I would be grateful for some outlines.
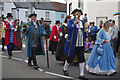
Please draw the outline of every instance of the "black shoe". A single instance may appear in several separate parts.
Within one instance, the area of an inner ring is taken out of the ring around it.
[[[28,66],[34,66],[30,63],[28,63]]]
[[[11,56],[7,57],[10,59],[11,59]]]
[[[63,72],[65,76],[69,76],[68,71],[66,70],[64,71],[63,69]]]
[[[4,49],[2,49],[2,51],[7,51]]]
[[[41,67],[37,66],[34,66],[34,69],[39,70],[37,69]]]
[[[84,76],[79,76],[79,79],[85,80],[89,80]]]

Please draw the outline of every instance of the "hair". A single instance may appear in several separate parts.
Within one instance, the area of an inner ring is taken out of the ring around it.
[[[64,23],[67,23],[67,19],[71,19],[71,16],[67,15],[64,21]]]
[[[83,14],[86,16],[87,16],[87,13]]]
[[[113,20],[107,20],[103,25],[103,27],[106,27],[109,21],[110,22]]]
[[[92,22],[93,26],[95,25],[95,22]]]
[[[41,20],[44,20],[44,18],[41,18]]]
[[[111,22],[115,24],[115,20],[111,20],[113,21]]]

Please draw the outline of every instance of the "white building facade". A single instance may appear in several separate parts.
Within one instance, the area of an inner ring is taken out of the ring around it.
[[[16,7],[13,2],[10,3],[6,2],[8,3],[4,3],[4,15],[6,18],[7,14],[8,13],[12,13],[13,17],[13,19],[20,19],[20,21],[26,22],[28,18],[28,17],[30,14],[30,8],[25,6],[25,9],[24,7],[20,8],[22,7]],[[45,21],[49,21],[53,27],[54,23],[55,25],[56,17],[56,13],[55,9],[35,9],[34,7],[34,11],[37,15],[37,20],[41,20],[39,19],[44,18]]]
[[[80,8],[84,11],[82,12],[89,14],[87,15],[88,17],[88,22],[95,22],[98,27],[98,25],[100,20],[105,20],[106,18],[108,19],[112,19],[116,21],[116,25],[120,27],[120,20],[119,16],[113,16],[114,13],[119,12],[120,12],[120,0],[67,0],[67,14],[70,14],[71,12],[72,11],[76,8]],[[120,28],[119,29],[120,31]]]

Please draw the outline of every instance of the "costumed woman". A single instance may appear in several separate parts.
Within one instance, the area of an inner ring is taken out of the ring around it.
[[[61,37],[59,42],[55,53],[55,57],[57,61],[64,61],[65,59],[65,57],[63,53],[64,49],[64,44],[65,46],[67,36],[68,36],[66,27],[67,25],[68,20],[72,19],[71,18],[71,16],[67,15],[63,24],[61,25],[62,37]]]
[[[97,39],[92,50],[90,55],[87,61],[86,70],[90,72],[90,73],[104,75],[112,75],[116,73],[115,70],[115,60],[112,48],[110,42],[111,38],[110,33],[108,29],[109,29],[111,23],[109,22],[112,20],[108,20],[103,24],[103,28],[99,31],[97,35]]]
[[[16,34],[17,46],[14,48],[17,50],[21,50],[22,48],[22,41],[20,28],[19,23],[19,19],[15,19],[16,29],[17,29]]]

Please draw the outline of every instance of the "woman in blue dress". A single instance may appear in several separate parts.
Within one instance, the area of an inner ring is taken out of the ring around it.
[[[105,22],[102,29],[98,32],[97,37],[97,39],[93,48],[93,50],[92,50],[90,55],[87,61],[86,68],[86,70],[90,72],[90,73],[104,75],[112,75],[116,73],[115,70],[115,60],[112,48],[110,44],[110,39],[111,39],[109,31],[110,23],[111,20],[109,20]]]

